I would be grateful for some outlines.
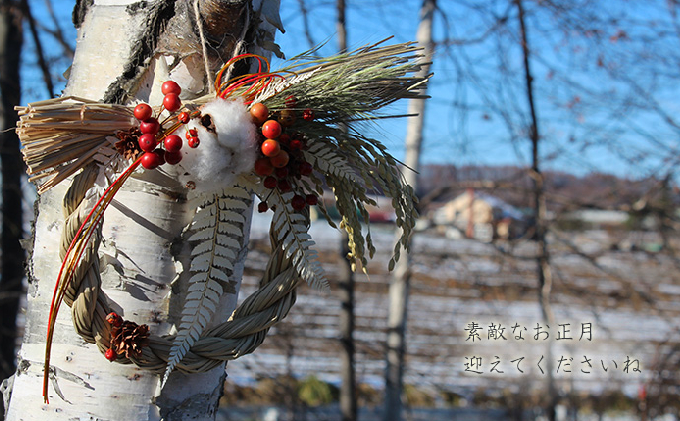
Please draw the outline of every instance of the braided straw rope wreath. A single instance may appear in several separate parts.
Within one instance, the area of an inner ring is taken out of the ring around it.
[[[228,321],[205,331],[203,336],[194,344],[176,368],[185,372],[204,372],[216,367],[228,360],[232,360],[252,352],[263,342],[270,327],[283,319],[291,309],[296,299],[296,289],[300,279],[295,269],[276,240],[276,233],[270,232],[272,253],[258,290],[246,298]],[[85,252],[65,294],[64,300],[72,309],[73,324],[77,333],[88,343],[95,343],[102,352],[109,348],[111,326],[105,319],[111,310],[101,286],[98,247],[102,238],[100,226]],[[97,165],[90,165],[75,177],[63,200],[63,209],[67,217],[61,240],[60,258],[64,258],[70,244],[90,209],[83,200],[88,189],[93,186],[98,172]],[[122,355],[117,361],[123,363],[131,362],[142,368],[161,373],[165,370],[173,342],[174,336],[151,336],[148,346],[142,347],[142,357],[126,359]]]
[[[377,205],[370,195],[378,191],[391,199],[401,237],[395,245],[388,267],[392,269],[402,250],[408,250],[408,241],[417,217],[414,192],[405,182],[397,161],[379,141],[340,127],[347,122],[382,118],[376,111],[402,98],[426,98],[421,90],[431,75],[410,75],[421,70],[419,48],[410,43],[382,47],[379,43],[359,48],[352,52],[321,59],[310,54],[298,56],[291,64],[275,73],[269,73],[267,64],[262,71],[231,82],[222,80],[222,70],[216,78],[217,102],[233,97],[247,98],[252,103],[262,102],[277,119],[294,106],[289,105],[291,97],[303,112],[299,131],[309,142],[299,156],[309,169],[293,191],[285,194],[257,181],[250,186],[265,206],[276,207],[279,217],[270,230],[272,252],[258,290],[245,299],[226,322],[207,330],[201,320],[202,337],[195,341],[180,324],[180,336],[147,336],[146,330],[127,335],[135,352],[118,352],[117,361],[134,364],[157,373],[170,372],[175,368],[185,372],[204,372],[220,366],[224,362],[252,352],[262,343],[269,329],[287,315],[295,301],[296,288],[302,279],[313,286],[325,286],[326,280],[315,251],[308,248],[314,243],[308,233],[309,217],[305,195],[317,200],[325,184],[335,192],[335,204],[343,218],[339,228],[348,232],[351,262],[365,267],[375,250],[370,233],[363,234],[362,223],[369,220],[367,206]],[[56,314],[61,299],[71,306],[74,329],[87,343],[96,343],[101,352],[109,352],[120,338],[107,318],[114,307],[103,291],[98,251],[102,239],[101,216],[117,191],[140,163],[140,157],[104,192],[94,208],[88,190],[94,187],[102,169],[96,162],[116,152],[110,148],[112,134],[129,133],[138,123],[129,107],[101,103],[69,96],[18,108],[22,119],[17,129],[24,146],[23,154],[33,180],[50,177],[38,187],[41,193],[73,174],[73,179],[63,201],[65,224],[61,239],[60,256],[63,262],[50,314],[45,363],[48,368]],[[246,54],[232,58],[222,69],[227,69],[236,61],[257,56]],[[293,202],[296,197],[305,199],[302,208],[296,210]],[[320,201],[318,209],[335,227]],[[185,105],[192,114],[199,102]],[[47,401],[47,369],[43,390]],[[129,160],[125,150],[121,151],[116,143],[118,153]],[[213,311],[217,300],[210,298]],[[178,353],[178,339],[184,348]],[[253,169],[253,175],[263,176]]]

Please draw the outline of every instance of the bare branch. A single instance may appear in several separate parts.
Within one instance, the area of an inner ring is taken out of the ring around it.
[[[39,29],[50,34],[61,46],[65,55],[70,59],[72,59],[74,55],[74,48],[71,43],[67,42],[63,31],[54,11],[52,4],[52,0],[45,0],[44,2],[47,10],[51,18],[53,25],[54,29],[49,29],[38,23]]]
[[[47,63],[38,31],[34,18],[31,12],[30,6],[27,0],[21,0],[21,6],[24,16],[28,22],[29,26],[35,45],[38,64],[41,70],[48,94],[49,98],[54,98],[54,85],[48,64]]]

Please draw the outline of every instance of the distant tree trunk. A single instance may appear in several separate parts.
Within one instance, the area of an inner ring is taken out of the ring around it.
[[[73,14],[78,31],[77,48],[65,94],[112,103],[127,103],[137,100],[160,104],[160,83],[169,79],[177,81],[188,99],[206,93],[215,71],[235,53],[250,51],[260,54],[253,41],[265,31],[273,38],[272,14],[278,15],[278,1],[160,0],[146,3],[129,0],[116,0],[103,3],[79,0]],[[132,420],[214,420],[225,377],[224,364],[204,373],[192,374],[173,372],[163,390],[159,391],[159,376],[134,366],[108,363],[96,346],[87,343],[74,331],[67,306],[62,306],[56,325],[52,356],[55,379],[50,383],[50,405],[43,405],[41,397],[46,324],[52,293],[59,269],[60,233],[63,229],[62,200],[69,183],[65,182],[40,196],[29,282],[29,304],[26,334],[11,395],[8,420],[41,419],[60,420],[83,419]],[[186,191],[168,169],[169,176],[154,171],[129,179],[107,211],[103,226],[101,289],[121,307],[114,309],[126,318],[149,325],[156,335],[167,333],[181,311],[184,297],[171,289],[177,261],[187,267],[191,246],[180,235],[192,218],[193,210],[187,206]],[[225,320],[236,306],[236,294],[230,294],[213,317],[215,323]],[[101,273],[98,258],[85,267],[88,276]],[[234,269],[234,280],[240,281],[245,253],[241,250],[242,258]],[[244,210],[246,247],[251,212]],[[269,8],[266,15],[256,13],[263,4]],[[188,279],[190,273],[186,269],[177,282]],[[201,22],[204,34],[197,33],[197,22]],[[89,182],[81,173],[77,182]],[[209,59],[207,64],[202,55],[207,52]],[[245,35],[245,43],[236,42]]]
[[[386,390],[383,420],[388,421],[397,421],[401,419],[402,405],[403,375],[405,367],[406,344],[407,308],[410,283],[410,254],[397,261],[392,282],[389,289],[389,306],[386,369]],[[423,127],[425,118],[425,99],[410,99],[407,113],[419,115],[409,118],[406,137],[406,155],[405,162],[408,169],[404,170],[407,183],[417,192],[417,173],[419,169]],[[436,0],[423,0],[420,12],[420,21],[417,34],[417,41],[424,49],[422,60],[424,64],[416,77],[423,77],[428,75],[433,54],[433,42],[432,31],[434,12],[436,8]]]
[[[0,381],[12,375],[16,368],[15,363],[16,355],[15,350],[17,330],[16,320],[24,273],[23,267],[25,256],[19,241],[22,237],[22,204],[21,177],[23,170],[18,138],[13,129],[18,118],[14,106],[19,105],[21,93],[19,72],[20,56],[23,41],[21,15],[18,2],[11,0],[3,0],[0,10],[0,87],[2,102],[0,136],[0,163],[2,167],[2,227],[0,297]]]
[[[524,9],[522,0],[515,0],[517,7],[520,27],[527,100],[530,112],[530,119],[531,123],[529,135],[532,146],[532,161],[531,176],[533,183],[535,223],[535,240],[537,247],[537,258],[536,256],[539,300],[543,320],[547,325],[554,326],[553,315],[550,300],[552,285],[552,275],[550,265],[550,259],[547,241],[547,212],[544,185],[544,177],[541,171],[539,150],[540,136],[534,99],[533,80],[530,64],[530,52],[528,35],[526,26]],[[554,378],[552,348],[548,343],[547,367],[546,368],[548,384],[548,403],[546,409],[548,419],[552,421],[556,420],[557,392]]]
[[[355,277],[348,258],[349,248],[348,244],[349,238],[345,230],[341,230],[341,246],[340,250],[341,256],[340,263],[342,267],[339,273],[339,292],[341,304],[341,310],[339,318],[340,338],[342,347],[341,356],[341,365],[342,381],[340,391],[340,407],[343,421],[355,421],[357,416],[356,367],[356,360],[355,356],[356,346],[354,337],[355,323]],[[336,4],[337,10],[337,19],[338,49],[342,52],[347,51],[346,0],[337,0]]]

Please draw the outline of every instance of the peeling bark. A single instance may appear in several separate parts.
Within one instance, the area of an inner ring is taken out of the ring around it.
[[[142,17],[140,28],[144,28],[137,38],[132,40],[132,49],[121,74],[109,86],[103,98],[103,102],[125,104],[133,98],[140,79],[144,74],[156,52],[157,42],[169,20],[175,15],[175,0],[158,0],[149,7],[146,2],[129,4],[124,10],[134,19]]]
[[[89,419],[114,420],[213,420],[225,376],[224,365],[204,373],[188,375],[176,372],[171,375],[163,391],[159,391],[159,376],[133,366],[108,363],[96,346],[88,344],[74,332],[68,310],[64,305],[58,315],[52,352],[54,375],[50,387],[50,405],[42,404],[41,389],[47,316],[60,261],[58,255],[63,219],[60,202],[68,186],[67,181],[39,197],[32,258],[26,334],[20,355],[22,368],[16,372],[8,416],[9,420],[47,419],[54,420]],[[73,17],[75,25],[79,28],[76,51],[68,85],[64,94],[121,103],[137,100],[159,103],[161,82],[168,79],[176,80],[181,86],[192,86],[183,92],[184,97],[206,92],[206,77],[202,51],[190,43],[200,38],[192,25],[180,25],[182,19],[191,20],[193,0],[162,0],[155,2],[108,1],[104,3],[82,0],[77,2]],[[114,309],[129,320],[148,324],[156,336],[170,333],[174,319],[181,309],[188,271],[176,277],[176,264],[189,268],[190,247],[181,237],[193,214],[186,201],[186,192],[171,170],[144,173],[129,180],[106,212],[100,253],[103,291],[119,308]],[[216,322],[225,320],[235,308],[236,297],[231,295],[214,318]],[[235,23],[246,24],[242,10],[229,21],[235,26],[224,37],[237,37],[246,32]],[[211,72],[219,66],[218,59],[231,54],[228,44],[221,53],[211,49]],[[215,2],[223,18],[234,7],[245,2]],[[274,30],[270,22],[253,18],[249,23],[259,26],[251,31]],[[233,273],[240,283],[245,253]],[[181,45],[177,35],[178,27],[187,32]],[[208,23],[214,18],[211,11],[200,14]]]

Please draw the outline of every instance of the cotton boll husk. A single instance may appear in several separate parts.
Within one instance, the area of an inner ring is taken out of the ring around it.
[[[201,117],[192,119],[178,134],[186,141],[182,149],[183,158],[179,165],[182,170],[180,177],[182,183],[194,182],[198,191],[213,191],[233,185],[237,175],[247,172],[252,170],[256,156],[257,133],[248,110],[242,102],[217,98],[202,107],[201,115],[210,115],[215,130],[215,134],[201,124]],[[197,131],[200,143],[197,148],[190,148],[187,143],[185,135],[190,128]]]

